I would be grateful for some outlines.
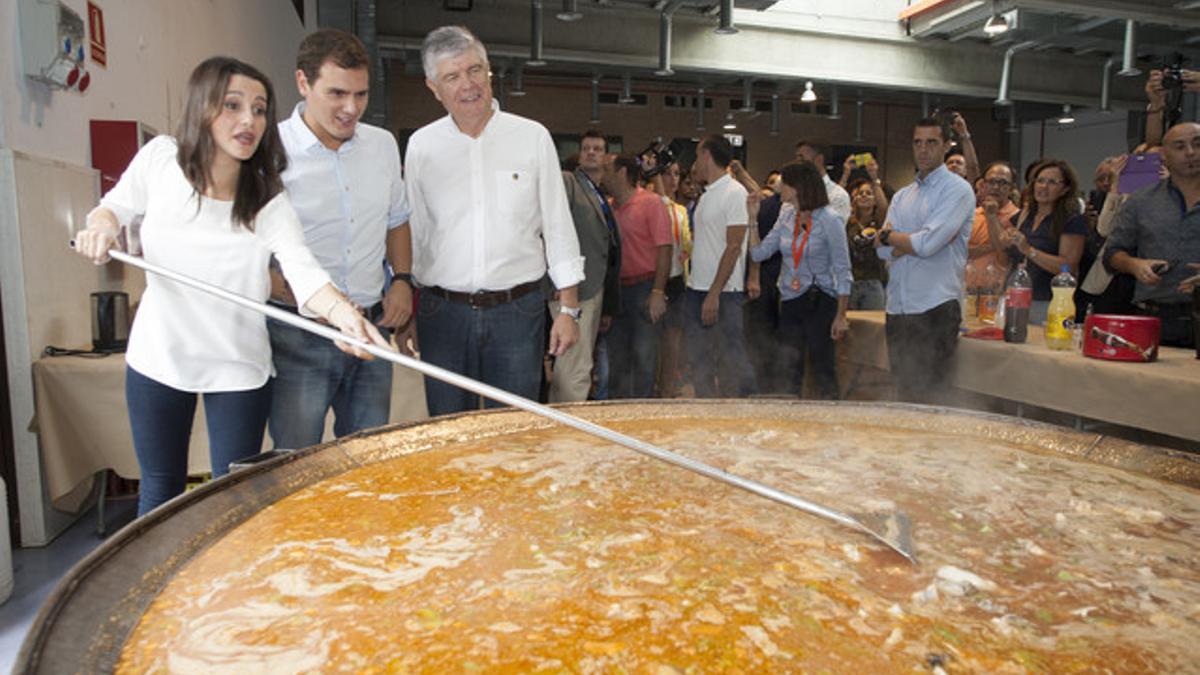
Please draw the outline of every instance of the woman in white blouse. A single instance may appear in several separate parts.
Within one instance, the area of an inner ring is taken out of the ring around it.
[[[177,137],[158,136],[139,151],[119,181],[87,218],[87,227],[76,235],[76,251],[98,264],[109,261],[108,250],[119,247],[118,235],[136,216],[143,216],[140,237],[145,260],[260,301],[269,298],[268,260],[274,254],[307,315],[320,317],[350,336],[388,346],[378,332],[335,287],[305,245],[301,225],[283,189],[280,173],[287,166],[275,123],[276,102],[269,80],[254,67],[231,58],[215,57],[200,63],[189,78],[186,103]],[[271,355],[264,316],[151,273],[132,329],[127,351],[126,398],[141,475],[139,516],[183,491],[186,479],[188,446],[197,394],[204,395],[213,476],[226,474],[230,462],[259,452],[270,404]],[[369,354],[342,346],[362,358]]]

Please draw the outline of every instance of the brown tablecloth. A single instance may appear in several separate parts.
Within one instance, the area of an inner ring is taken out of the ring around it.
[[[1084,417],[1194,440],[1200,441],[1200,415],[1197,403],[1200,392],[1200,363],[1193,350],[1162,347],[1155,363],[1116,362],[1088,358],[1075,351],[1052,351],[1046,347],[1041,329],[1031,325],[1027,342],[1019,344],[959,337],[953,382],[960,389],[1025,403]],[[888,370],[888,363],[883,312],[849,311],[850,332],[841,356],[855,363]]]
[[[138,479],[140,473],[133,447],[124,393],[125,379],[125,359],[122,353],[101,358],[66,356],[42,358],[32,364],[37,415],[30,428],[39,435],[43,470],[49,495],[56,508],[70,512],[76,511],[87,496],[87,485],[96,472],[109,468],[123,478]],[[394,368],[390,421],[397,422],[427,418],[422,375],[405,368]],[[203,474],[211,469],[202,401],[197,407],[189,449],[188,474]],[[272,447],[269,435],[264,434],[264,449]],[[332,436],[327,422],[326,439]]]
[[[125,361],[123,353],[100,358],[66,356],[42,358],[32,364],[36,407],[35,429],[39,436],[43,469],[51,502],[65,510],[75,510],[60,501],[100,470],[110,469],[123,478],[136,479],[141,476],[134,452],[125,399]],[[210,471],[207,434],[202,403],[199,403],[190,441],[188,468],[191,475]]]

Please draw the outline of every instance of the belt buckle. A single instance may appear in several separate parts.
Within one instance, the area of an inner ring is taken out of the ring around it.
[[[471,308],[477,310],[485,308],[484,304],[480,304],[487,293],[483,289],[469,294],[468,299],[468,303]]]

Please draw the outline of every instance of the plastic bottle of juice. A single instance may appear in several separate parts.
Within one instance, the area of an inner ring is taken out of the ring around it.
[[[1047,346],[1053,350],[1069,350],[1072,345],[1072,333],[1076,312],[1073,300],[1075,288],[1075,280],[1070,273],[1067,265],[1063,265],[1059,274],[1054,277],[1051,283],[1052,297],[1049,307],[1045,327],[1045,337]]]

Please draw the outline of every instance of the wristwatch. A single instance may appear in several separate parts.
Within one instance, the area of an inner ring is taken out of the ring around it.
[[[882,245],[887,246],[890,238],[891,230],[889,229],[882,229],[877,236],[878,240]]]
[[[564,305],[560,306],[559,313],[569,316],[577,322],[581,319],[582,313],[582,309],[579,307],[569,307]]]
[[[391,280],[393,283],[397,281],[402,281],[406,283],[410,286],[413,285],[411,273],[403,272],[397,272],[392,275]]]

